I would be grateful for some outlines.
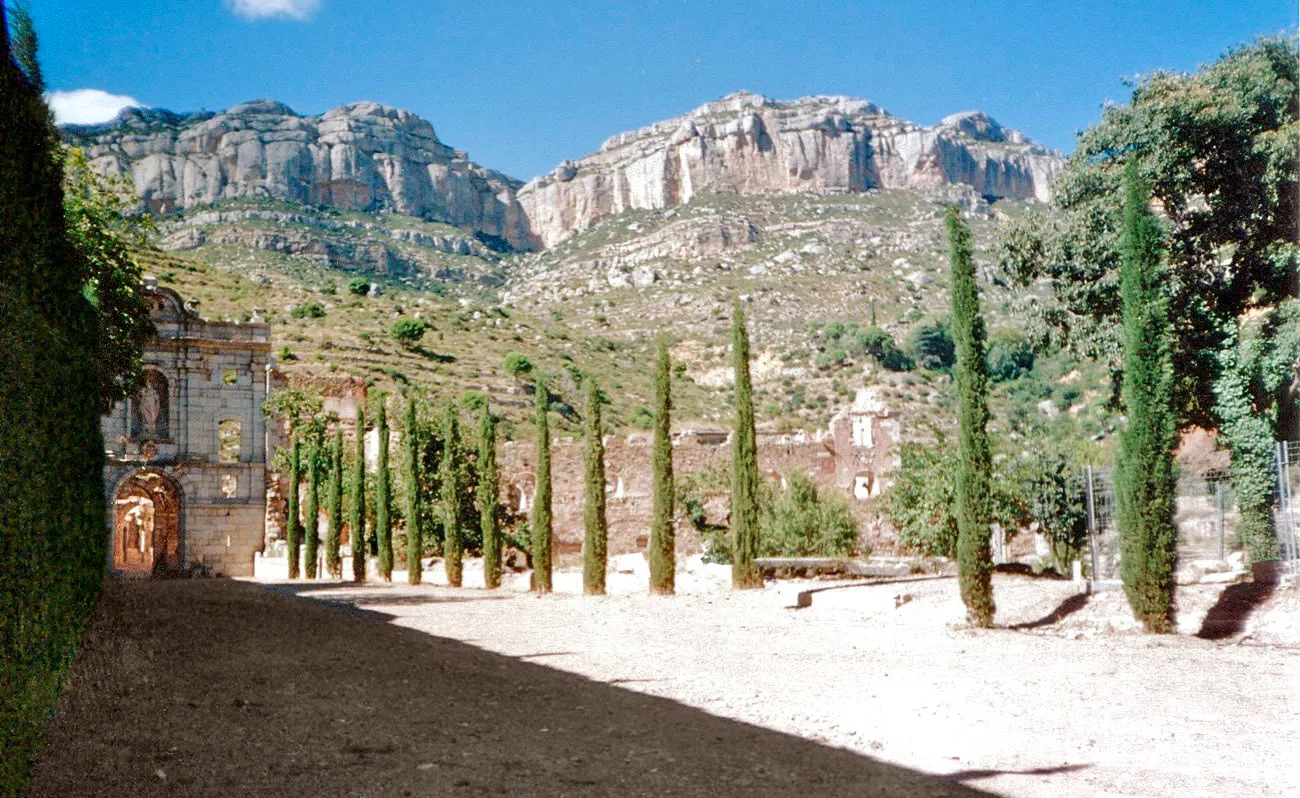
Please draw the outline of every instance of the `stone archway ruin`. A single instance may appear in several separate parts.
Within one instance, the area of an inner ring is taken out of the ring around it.
[[[181,512],[181,489],[172,478],[156,471],[141,470],[133,473],[121,482],[114,498],[114,514],[112,563],[115,571],[144,576],[180,570]]]

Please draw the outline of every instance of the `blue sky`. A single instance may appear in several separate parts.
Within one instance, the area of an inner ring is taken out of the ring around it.
[[[1097,121],[1103,101],[1128,98],[1122,79],[1156,68],[1189,70],[1260,34],[1295,30],[1294,0],[1074,2],[928,2],[821,2],[817,0],[706,2],[691,0],[572,2],[355,0],[27,0],[40,34],[45,77],[51,90],[93,89],[178,111],[223,108],[260,96],[284,101],[300,113],[318,113],[344,103],[368,99],[409,109],[431,120],[443,142],[468,151],[475,161],[523,179],[548,171],[562,159],[588,154],[614,133],[676,115],[740,88],[782,98],[828,93],[863,97],[906,119],[930,125],[951,112],[978,108],[1054,148],[1072,150],[1075,132]],[[93,108],[95,96],[82,94],[64,107]]]

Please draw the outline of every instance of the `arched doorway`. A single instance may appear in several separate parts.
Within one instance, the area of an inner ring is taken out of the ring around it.
[[[120,483],[114,501],[113,568],[122,572],[143,575],[180,570],[181,505],[181,491],[174,479],[155,471],[136,471]]]

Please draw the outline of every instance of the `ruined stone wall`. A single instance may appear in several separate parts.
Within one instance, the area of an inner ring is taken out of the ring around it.
[[[606,487],[610,555],[642,551],[646,548],[651,508],[652,475],[650,436],[606,437]],[[769,480],[778,481],[783,476],[800,470],[813,478],[825,489],[850,493],[838,482],[842,471],[831,436],[761,435],[758,448],[760,470]],[[553,507],[555,544],[559,553],[580,551],[584,534],[583,521],[585,494],[582,441],[571,438],[556,438],[552,444]],[[514,511],[530,512],[535,491],[535,445],[511,442],[502,447],[502,500]],[[713,466],[729,474],[732,447],[727,440],[708,444],[683,435],[673,444],[674,473],[678,479]],[[701,549],[695,530],[678,510],[677,545],[679,552],[694,553]],[[727,512],[725,499],[705,505],[710,523],[726,524]],[[862,522],[868,517],[860,501],[854,503]]]

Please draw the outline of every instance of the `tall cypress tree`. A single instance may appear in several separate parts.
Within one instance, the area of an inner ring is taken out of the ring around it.
[[[313,440],[308,447],[308,486],[306,499],[304,524],[305,542],[304,560],[306,579],[317,579],[317,565],[319,549],[319,495],[321,444],[320,440]]]
[[[539,594],[549,594],[552,590],[552,498],[550,442],[548,418],[549,393],[544,381],[539,379],[535,384],[536,462],[536,488],[532,516],[532,556],[533,564],[532,589]]]
[[[440,487],[444,529],[444,558],[448,583],[454,587],[461,587],[463,579],[463,533],[461,519],[461,490],[460,471],[463,459],[460,441],[459,418],[455,406],[448,404],[444,422],[444,445],[440,467]]]
[[[484,573],[485,585],[489,590],[500,586],[502,569],[501,559],[502,551],[502,539],[498,523],[499,511],[499,471],[496,458],[495,426],[490,409],[485,402],[480,419],[479,450],[479,480],[476,497],[478,505],[483,542]]]
[[[584,518],[584,564],[583,573],[584,595],[605,595],[606,589],[608,527],[606,513],[606,490],[604,450],[602,433],[600,389],[594,378],[587,376],[585,383],[585,435],[584,458],[586,491]]]
[[[1123,210],[1121,283],[1124,365],[1121,400],[1128,425],[1120,431],[1116,473],[1117,526],[1120,539],[1120,570],[1125,592],[1135,616],[1149,632],[1173,632],[1173,575],[1176,562],[1176,530],[1173,522],[1175,483],[1173,463],[1176,423],[1173,407],[1173,370],[1167,300],[1163,292],[1162,243],[1158,223],[1148,207],[1148,193],[1131,161],[1124,174],[1125,201]]]
[[[378,403],[376,426],[378,438],[377,443],[376,524],[375,534],[378,545],[378,552],[377,556],[379,573],[384,582],[390,582],[393,566],[393,557],[390,510],[391,494],[389,464],[389,438],[386,414],[385,398],[381,396]]]
[[[408,584],[417,585],[422,582],[422,558],[423,540],[420,521],[419,446],[414,397],[407,395],[404,414],[403,463],[403,471],[406,499],[406,553]]]
[[[288,566],[288,578],[297,579],[300,575],[300,551],[302,536],[302,529],[299,517],[299,484],[301,477],[301,444],[298,436],[295,432],[292,436],[286,518],[286,535]]]
[[[349,530],[352,559],[352,579],[357,582],[364,582],[366,578],[365,487],[366,462],[365,457],[365,416],[363,407],[358,407],[355,429],[356,436],[353,469],[351,473]]]
[[[745,314],[738,298],[733,313],[732,342],[733,346],[736,416],[732,439],[732,479],[730,533],[732,552],[732,588],[745,589],[762,587],[762,579],[755,562],[759,546],[759,520],[758,503],[759,481],[752,388],[749,366],[750,352]]]
[[[343,523],[342,507],[343,503],[343,486],[342,481],[343,459],[342,429],[336,428],[334,440],[330,453],[330,467],[328,493],[326,549],[325,558],[328,573],[333,578],[342,578],[342,565],[340,553],[341,528]]]
[[[954,378],[958,402],[959,428],[959,465],[957,473],[956,511],[958,526],[957,552],[961,595],[971,624],[982,627],[991,627],[995,611],[992,586],[993,565],[990,538],[991,509],[990,505],[992,461],[986,427],[988,422],[985,323],[980,313],[971,235],[958,207],[952,206],[947,209],[946,224],[950,250],[950,279],[951,323],[956,355]]]
[[[650,556],[650,576],[649,589],[652,594],[672,595],[675,591],[675,531],[673,526],[674,498],[671,429],[671,385],[670,362],[666,341],[660,337],[654,372],[654,425],[652,447],[652,511],[649,540]]]

